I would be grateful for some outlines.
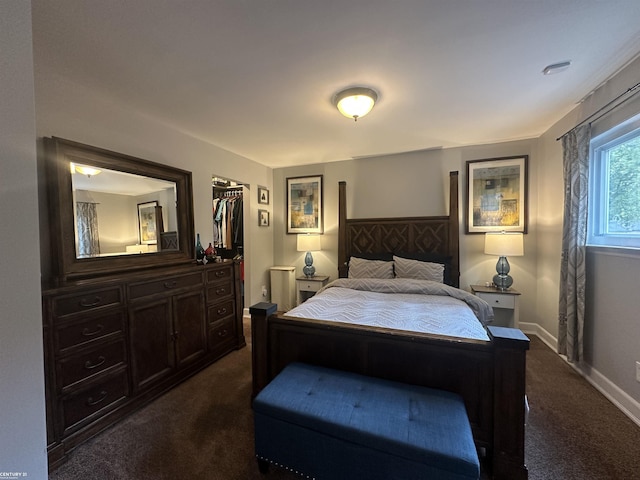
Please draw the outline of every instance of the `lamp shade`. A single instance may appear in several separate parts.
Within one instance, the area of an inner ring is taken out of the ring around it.
[[[378,98],[377,93],[372,89],[364,87],[353,87],[340,92],[335,97],[334,102],[340,113],[349,118],[357,119],[364,116],[370,112]]]
[[[317,251],[321,250],[320,236],[312,234],[299,234],[297,237],[297,251],[305,252],[310,251]]]
[[[523,233],[507,232],[501,232],[499,233],[485,233],[485,245],[484,252],[485,254],[502,256],[524,256]]]

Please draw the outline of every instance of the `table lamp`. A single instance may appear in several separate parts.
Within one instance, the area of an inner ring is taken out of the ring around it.
[[[485,244],[484,253],[490,255],[498,255],[499,259],[496,265],[497,274],[493,278],[494,285],[500,290],[504,291],[511,287],[513,283],[513,278],[509,275],[510,267],[507,256],[524,256],[523,237],[523,233],[507,232],[503,232],[497,233],[485,233]]]
[[[305,260],[305,267],[303,267],[303,272],[306,277],[313,277],[315,273],[315,267],[313,267],[313,258],[311,252],[321,250],[320,236],[312,234],[299,234],[297,237],[297,251],[306,251]]]

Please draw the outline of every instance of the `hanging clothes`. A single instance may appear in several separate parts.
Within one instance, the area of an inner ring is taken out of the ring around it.
[[[243,242],[242,213],[243,207],[242,192],[237,190],[233,190],[213,199],[214,237],[214,247],[232,250],[242,246]]]

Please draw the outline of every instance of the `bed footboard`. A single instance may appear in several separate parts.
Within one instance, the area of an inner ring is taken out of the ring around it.
[[[464,340],[427,334],[391,333],[382,330],[315,320],[298,319],[276,314],[276,304],[260,303],[250,308],[252,328],[253,397],[257,395],[285,366],[295,361],[386,379],[450,391],[461,395],[465,402],[476,445],[485,448],[494,479],[527,480],[527,471],[524,461],[525,382],[526,351],[529,347],[529,340],[520,330],[500,327],[489,327],[491,341]]]

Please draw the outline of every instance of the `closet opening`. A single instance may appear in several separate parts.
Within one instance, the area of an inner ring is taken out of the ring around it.
[[[239,182],[213,175],[212,180],[212,204],[213,226],[213,239],[212,246],[216,249],[216,254],[224,259],[232,259],[240,262],[241,283],[242,291],[242,304],[244,308],[244,228],[243,201],[245,186]]]

